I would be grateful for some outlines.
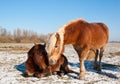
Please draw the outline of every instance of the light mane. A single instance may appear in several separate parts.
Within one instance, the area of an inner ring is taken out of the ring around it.
[[[72,21],[71,21],[59,28],[57,32],[60,36],[60,46],[63,46],[64,37],[65,29],[67,26],[73,23],[75,23],[79,21],[84,21],[84,19],[83,18],[80,18],[76,19]]]
[[[57,32],[59,34],[60,38],[60,53],[62,51],[62,47],[64,42],[63,43],[64,39],[64,36],[66,24],[62,26]]]

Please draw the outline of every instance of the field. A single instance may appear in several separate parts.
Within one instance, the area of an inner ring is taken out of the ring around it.
[[[22,73],[26,70],[25,67],[25,62],[27,58],[27,54],[28,50],[35,44],[25,43],[18,44],[10,43],[1,43],[0,46],[0,84],[120,84],[120,43],[110,43],[108,44],[104,53],[104,55],[102,59],[102,72],[95,71],[93,68],[93,62],[94,60],[89,61],[85,61],[86,72],[85,79],[86,80],[80,80],[76,78],[77,76],[77,74],[69,74],[62,77],[55,75],[50,76],[41,78],[30,77],[26,78],[22,76]],[[70,69],[71,69],[79,73],[79,67],[80,65],[77,54],[76,53],[72,47],[72,46],[68,45],[70,46],[66,46],[64,54],[68,58],[69,64]]]

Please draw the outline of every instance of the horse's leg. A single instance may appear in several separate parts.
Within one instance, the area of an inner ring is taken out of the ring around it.
[[[42,77],[52,75],[52,73],[51,66],[49,66],[45,69],[35,73],[35,77],[41,78]]]
[[[104,48],[103,46],[102,48],[100,48],[99,60],[98,67],[98,71],[101,71],[101,60],[103,56]]]
[[[35,65],[36,66],[33,61],[31,57],[27,57],[29,58],[27,59],[25,67],[26,67],[26,71],[23,73],[23,76],[28,77],[29,76],[33,76],[36,71]]]
[[[89,49],[86,47],[82,48],[82,49],[79,47],[74,45],[74,47],[77,52],[79,56],[80,66],[80,72],[79,77],[80,79],[84,79],[85,77],[84,78],[85,74],[85,70],[86,72],[85,68],[84,61],[86,57],[87,53]]]
[[[98,67],[97,58],[98,60],[99,51],[97,48],[95,51],[95,57],[94,64],[94,68],[96,71]]]

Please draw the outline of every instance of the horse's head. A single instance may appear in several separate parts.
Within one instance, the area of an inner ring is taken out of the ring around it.
[[[40,69],[46,69],[47,65],[48,67],[49,65],[47,53],[45,49],[45,45],[39,44],[35,44],[33,52],[34,54],[34,62],[38,65]]]
[[[53,65],[56,64],[57,61],[60,57],[63,52],[63,42],[62,44],[61,39],[59,33],[55,33],[51,35],[46,44],[46,48],[45,48],[48,54],[49,62],[49,64]]]

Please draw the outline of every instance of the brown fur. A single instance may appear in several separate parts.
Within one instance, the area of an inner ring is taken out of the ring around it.
[[[63,55],[61,55],[60,59],[58,59],[57,63],[55,65],[51,65],[49,66],[47,54],[45,50],[45,45],[39,44],[35,44],[35,46],[34,46],[29,50],[28,54],[28,58],[26,62],[26,71],[23,75],[27,77],[27,76],[31,76],[42,77],[47,75],[51,75],[53,72],[53,74],[57,72],[59,75],[64,74],[71,73],[74,71],[70,70],[69,70],[68,66],[68,62],[66,57]]]
[[[83,77],[84,79],[85,71],[84,61],[89,50],[93,50],[97,53],[94,54],[96,54],[95,59],[95,64],[96,62],[99,54],[99,65],[94,64],[96,65],[94,66],[97,66],[98,70],[101,70],[101,64],[100,66],[102,55],[103,57],[103,53],[106,45],[108,43],[109,33],[108,29],[106,25],[102,23],[89,23],[83,20],[79,19],[79,20],[74,21],[67,24],[66,25],[64,29],[64,36],[63,47],[63,51],[59,52],[59,49],[55,49],[53,53],[51,54],[53,55],[49,55],[49,63],[51,64],[55,64],[56,60],[59,59],[61,53],[62,54],[64,50],[64,45],[71,44],[75,47],[74,48],[77,52],[79,56],[79,60],[81,65],[80,66],[80,72],[79,76],[82,80]],[[59,53],[59,55],[55,55],[53,54],[57,54],[58,51]],[[59,37],[57,40],[60,41],[61,41]],[[57,42],[58,44],[56,45],[60,46],[61,45]],[[59,32],[55,32],[58,33],[60,36]],[[100,49],[100,53],[99,51],[98,49]]]

